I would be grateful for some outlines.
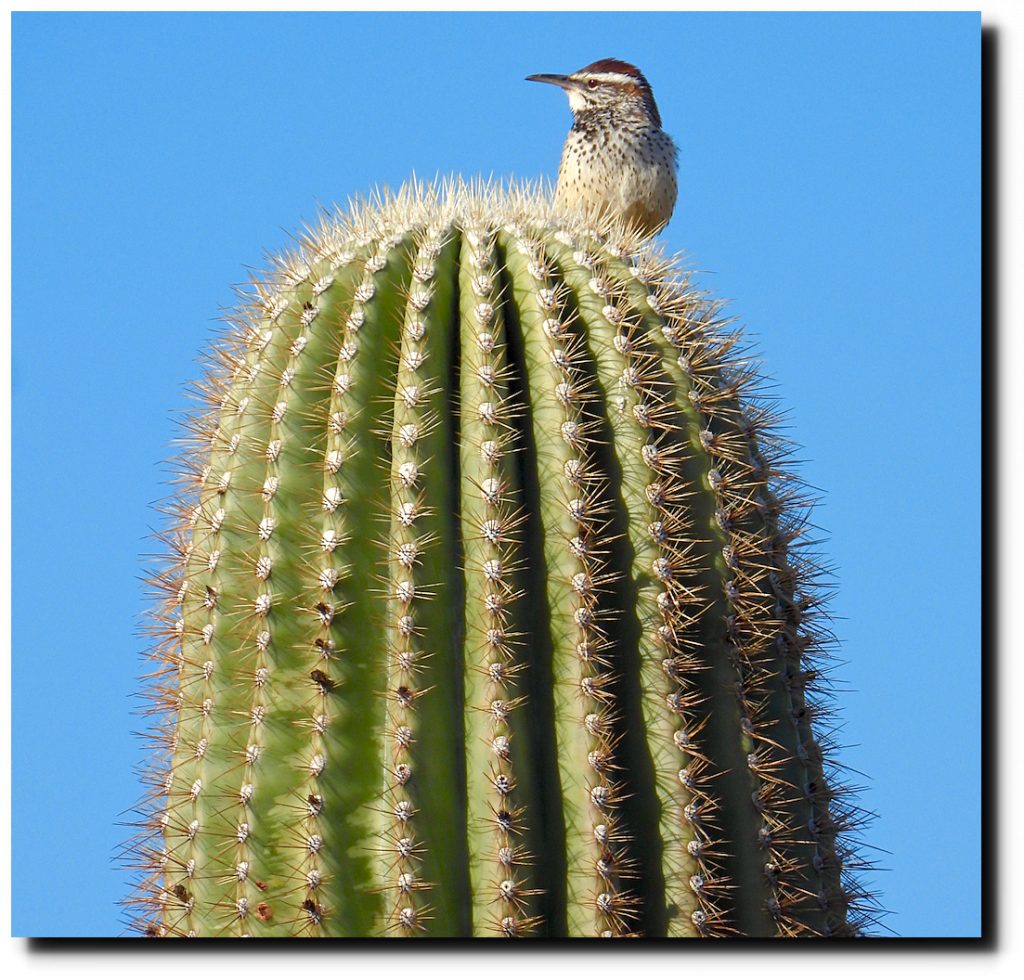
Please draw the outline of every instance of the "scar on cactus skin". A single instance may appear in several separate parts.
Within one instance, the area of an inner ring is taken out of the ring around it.
[[[842,936],[867,934],[883,913],[862,876],[871,869],[859,840],[867,819],[836,760],[827,571],[815,551],[808,493],[788,468],[792,453],[751,353],[721,306],[651,242],[612,222],[554,210],[540,187],[453,183],[427,188],[415,183],[323,219],[245,291],[210,351],[186,430],[150,583],[154,598],[144,712],[151,717],[143,796],[124,856],[136,879],[126,904],[131,932],[151,936]]]

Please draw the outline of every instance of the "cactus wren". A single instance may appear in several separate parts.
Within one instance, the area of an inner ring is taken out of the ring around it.
[[[526,79],[554,84],[565,90],[575,119],[563,148],[555,194],[555,204],[571,208],[578,206],[596,207],[598,212],[619,216],[645,234],[658,232],[671,218],[677,195],[676,148],[670,136],[662,130],[660,116],[648,81],[636,67],[615,59],[602,59],[570,75],[538,74]]]

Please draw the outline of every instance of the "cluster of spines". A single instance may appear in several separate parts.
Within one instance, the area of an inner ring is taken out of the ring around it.
[[[677,910],[669,929],[713,934],[722,916],[713,901],[723,884],[713,865],[707,837],[710,797],[703,786],[706,761],[698,748],[700,692],[690,683],[693,672],[700,669],[699,657],[688,650],[690,625],[706,605],[694,575],[692,519],[686,508],[690,494],[680,470],[684,453],[676,404],[677,392],[664,374],[657,351],[649,344],[642,310],[609,268],[606,255],[585,240],[556,236],[547,247],[571,288],[586,331],[608,414],[612,451],[622,472],[620,493],[633,553],[633,577],[639,584],[634,600],[640,627],[641,678],[645,696],[644,711],[661,800],[666,899]]]
[[[208,414],[200,420],[202,437],[212,449],[219,449],[224,465],[193,471],[194,503],[186,520],[193,538],[182,555],[176,598],[181,617],[176,624],[179,645],[172,655],[180,676],[176,759],[166,778],[164,889],[159,897],[163,908],[163,932],[194,936],[198,931],[192,920],[197,886],[207,894],[213,886],[219,893],[215,902],[224,932],[248,916],[250,901],[244,880],[210,883],[206,857],[210,851],[238,845],[238,868],[248,869],[249,824],[244,814],[252,789],[251,772],[259,752],[259,741],[249,739],[249,729],[262,720],[258,694],[245,720],[228,718],[220,675],[230,674],[237,661],[252,653],[253,635],[242,635],[259,611],[233,595],[226,600],[220,597],[222,579],[240,572],[238,552],[255,529],[244,491],[247,482],[239,476],[261,466],[257,447],[270,419],[244,398],[229,411],[230,394],[213,374],[207,396],[212,401],[219,392],[220,420]],[[255,376],[268,360],[262,357],[271,335],[250,332],[247,352],[227,355],[230,377],[236,384],[243,373]],[[238,792],[233,800],[210,799],[210,787],[218,785],[225,771],[241,774]],[[190,628],[183,628],[187,609],[192,609]],[[252,902],[254,915],[259,903]]]
[[[282,445],[294,447],[288,465],[310,488],[308,498],[301,498],[300,528],[288,557],[297,567],[285,582],[283,618],[292,616],[299,627],[295,636],[282,637],[299,656],[299,698],[292,723],[299,737],[288,777],[289,807],[295,815],[295,826],[280,844],[288,857],[282,871],[282,893],[292,897],[289,930],[294,934],[324,936],[327,922],[340,911],[325,899],[325,886],[333,874],[327,855],[338,848],[343,822],[330,795],[331,781],[341,767],[330,751],[337,718],[335,691],[343,685],[345,662],[352,652],[338,635],[337,625],[347,609],[339,593],[352,571],[338,555],[350,536],[345,470],[360,449],[339,421],[357,413],[337,379],[351,368],[358,348],[354,336],[355,310],[342,322],[332,296],[355,289],[371,275],[372,256],[351,238],[312,258],[311,263],[286,270],[290,287],[299,293],[300,322],[306,329],[289,347],[293,360],[286,369],[287,387],[307,391],[308,404],[279,401],[273,409]],[[262,497],[273,500],[286,475],[268,470]],[[256,574],[274,576],[274,565],[265,562]],[[324,354],[311,358],[310,342]],[[283,492],[294,494],[294,487],[284,485]]]
[[[614,666],[604,621],[614,614],[606,598],[615,575],[608,569],[608,507],[606,482],[594,457],[601,423],[587,407],[594,395],[584,342],[566,305],[567,292],[545,254],[544,241],[526,222],[512,223],[507,253],[523,289],[522,301],[536,363],[528,365],[539,453],[550,472],[542,476],[542,506],[552,515],[545,548],[548,559],[548,590],[556,639],[556,682],[561,688],[561,769],[565,804],[574,827],[566,833],[577,835],[576,852],[570,856],[571,902],[592,911],[592,923],[578,922],[575,926],[602,936],[628,935],[636,902],[621,880],[628,867],[626,834],[620,829],[617,813],[622,791],[615,754],[616,711]]]
[[[214,890],[214,917],[220,934],[248,934],[250,914],[259,915],[254,893],[264,841],[255,834],[249,807],[258,777],[264,686],[271,672],[267,623],[269,593],[259,587],[255,561],[247,563],[244,552],[255,553],[266,537],[259,504],[252,501],[253,484],[258,486],[271,459],[272,408],[243,394],[235,404],[230,396],[212,440],[210,464],[202,480],[193,525],[194,550],[186,569],[187,578],[181,616],[193,624],[182,640],[181,689],[187,704],[198,702],[201,725],[195,745],[178,754],[181,775],[186,776],[196,815],[174,850],[188,849],[184,878],[172,884],[171,893],[202,883],[204,897]],[[233,393],[253,385],[260,372],[272,373],[287,360],[284,305],[263,320],[264,330],[250,332],[247,356],[235,365]],[[240,665],[246,665],[250,684],[249,710],[232,716],[222,678],[241,675]],[[209,853],[225,851],[232,855],[235,873],[210,882]],[[205,932],[190,916],[177,927],[188,936]],[[215,786],[225,787],[213,807],[202,804]],[[237,577],[248,585],[235,591],[227,584]],[[184,706],[180,716],[180,731],[187,732]],[[174,927],[174,919],[165,912],[164,927]]]
[[[385,737],[384,839],[388,848],[385,888],[387,930],[406,936],[423,929],[431,911],[418,894],[431,886],[420,877],[420,856],[426,845],[416,835],[416,808],[413,742],[422,737],[416,717],[416,702],[424,693],[421,676],[436,636],[430,635],[416,615],[432,600],[431,583],[424,582],[420,573],[423,551],[434,543],[421,528],[428,508],[425,482],[444,480],[441,461],[424,458],[422,444],[439,424],[438,404],[439,378],[430,371],[437,368],[436,357],[431,357],[437,338],[429,335],[437,325],[425,315],[431,301],[437,261],[443,248],[446,229],[434,223],[420,234],[406,300],[393,409],[389,554],[390,583],[388,596],[391,649],[389,658]]]
[[[701,584],[700,562],[690,552],[700,548],[706,529],[694,534],[701,515],[688,513],[687,484],[694,479],[693,452],[675,436],[677,427],[686,430],[693,426],[684,413],[678,424],[663,410],[679,400],[686,388],[675,388],[664,374],[658,350],[649,345],[642,307],[639,321],[632,319],[629,298],[620,286],[617,298],[606,277],[590,281],[596,293],[607,293],[603,317],[620,326],[612,344],[625,360],[619,389],[637,394],[635,402],[625,399],[623,414],[652,435],[640,446],[640,458],[651,474],[644,491],[649,509],[647,535],[656,549],[649,572],[663,590],[657,597],[658,615],[643,623],[653,661],[659,659],[669,686],[653,686],[653,693],[675,718],[671,739],[678,765],[678,783],[671,779],[671,766],[661,783],[664,810],[681,816],[677,840],[666,855],[669,893],[682,914],[677,928],[707,936],[729,932],[721,902],[730,884],[713,861],[713,809],[717,802],[710,786],[710,770],[700,734],[707,719],[696,716],[704,699],[700,682],[717,645],[689,628],[701,621],[700,613],[714,622],[717,616],[707,583]],[[679,313],[688,320],[693,302],[677,286],[673,299],[684,304]],[[638,556],[642,551],[636,532],[632,534]],[[656,309],[662,305],[655,296],[648,304]],[[686,467],[685,480],[678,468]]]
[[[244,562],[254,576],[255,599],[243,642],[255,648],[255,660],[238,673],[254,680],[255,692],[245,756],[247,771],[238,799],[249,807],[260,790],[258,774],[279,793],[283,785],[294,819],[272,828],[265,821],[241,820],[234,834],[238,845],[236,911],[239,918],[283,925],[292,934],[323,935],[325,920],[338,912],[325,901],[323,887],[332,874],[327,855],[338,848],[336,838],[344,821],[328,791],[340,760],[330,758],[336,714],[332,694],[341,684],[349,651],[335,636],[335,617],[345,613],[335,594],[350,572],[335,550],[347,540],[343,466],[353,447],[331,445],[329,419],[339,410],[337,375],[351,365],[356,347],[348,333],[353,322],[337,323],[336,282],[348,293],[365,273],[350,240],[307,263],[292,259],[282,273],[284,288],[265,297],[261,329],[253,331],[256,348],[281,348],[279,356],[266,365],[272,376],[240,402],[254,402],[260,415],[269,415],[269,431],[260,435],[260,450],[267,463],[258,492],[262,506],[254,547],[243,548]],[[257,877],[262,864],[276,879],[274,907],[261,894],[268,886]],[[260,812],[275,806],[275,797],[263,792]],[[270,752],[263,751],[262,732],[271,740]]]
[[[650,295],[633,293],[637,306],[631,307],[628,287],[618,284],[613,315],[629,326],[612,344],[626,362],[623,374],[632,373],[632,383],[624,385],[638,396],[631,408],[632,420],[649,434],[641,449],[640,457],[650,472],[650,482],[643,488],[648,508],[646,535],[656,552],[649,569],[660,590],[655,599],[657,614],[644,624],[653,660],[661,668],[663,686],[654,688],[655,699],[671,718],[668,746],[671,762],[666,773],[667,811],[677,826],[677,838],[665,863],[674,877],[671,894],[681,910],[677,927],[682,934],[727,935],[729,930],[723,908],[730,884],[718,863],[716,809],[720,804],[713,790],[713,773],[702,734],[708,720],[706,698],[700,682],[706,675],[707,636],[701,634],[697,624],[716,617],[708,579],[702,575],[700,516],[693,509],[692,483],[697,483],[694,454],[684,435],[692,422],[678,409],[685,393],[668,371],[650,330]],[[702,297],[677,282],[674,295],[683,317],[689,318],[704,305]],[[630,276],[639,280],[644,274],[631,265]]]
[[[773,406],[756,396],[762,381],[713,303],[694,308],[671,271],[646,258],[631,271],[651,291],[646,299],[666,344],[666,363],[677,369],[699,426],[697,455],[707,455],[706,480],[716,502],[714,517],[725,580],[727,656],[735,671],[735,692],[753,806],[762,819],[757,841],[764,856],[765,906],[780,935],[818,934],[855,933],[871,915],[870,898],[854,881],[840,883],[841,856],[836,848],[835,833],[852,828],[852,821],[836,815],[834,801],[843,791],[825,780],[803,695],[808,682],[820,674],[809,663],[812,646],[822,652],[831,638],[827,632],[814,632],[803,596],[820,595],[819,569],[810,561],[793,560],[792,549],[800,545],[806,531],[798,520],[784,527],[779,516],[805,513],[810,508],[796,480],[785,473],[789,446],[774,433],[779,421]],[[694,920],[704,930],[730,931],[716,907]],[[851,905],[870,899],[861,921],[855,921]],[[811,815],[802,825],[798,814]]]
[[[474,886],[495,910],[475,925],[476,932],[515,938],[530,934],[541,918],[531,914],[531,903],[536,893],[522,870],[533,858],[522,843],[523,793],[517,789],[516,753],[527,751],[528,745],[516,739],[517,729],[513,719],[527,698],[519,690],[523,664],[517,663],[516,650],[520,642],[515,626],[514,605],[519,596],[513,577],[522,570],[517,563],[522,518],[512,456],[516,452],[514,420],[517,414],[509,393],[506,341],[494,231],[484,222],[469,221],[464,231],[460,272],[462,339],[461,436],[463,447],[463,517],[467,586],[467,667],[473,674],[466,683],[472,699],[468,706],[467,733],[482,744],[467,746],[471,766],[468,789],[479,842],[472,859],[477,868]],[[482,796],[485,805],[473,805]]]
[[[220,852],[233,855],[233,872],[223,878],[224,891],[212,904],[214,918],[222,918],[222,930],[248,936],[276,918],[292,932],[320,934],[324,910],[316,895],[323,876],[321,858],[328,821],[322,820],[323,798],[316,785],[327,763],[324,739],[329,721],[332,662],[335,656],[329,634],[318,635],[316,623],[324,624],[305,597],[330,592],[306,555],[324,540],[314,516],[321,503],[314,476],[319,463],[310,456],[306,431],[319,420],[323,398],[319,375],[320,349],[333,347],[334,327],[321,317],[320,299],[335,279],[320,261],[318,271],[291,268],[285,290],[266,296],[261,318],[250,332],[250,347],[257,357],[235,374],[235,417],[250,420],[243,440],[253,453],[251,466],[240,459],[229,480],[251,505],[241,524],[243,536],[224,549],[220,560],[237,579],[236,618],[232,631],[238,658],[231,675],[252,686],[249,706],[236,714],[244,717],[245,733],[239,732],[237,820],[230,823]],[[283,781],[299,818],[283,831],[260,818]],[[294,915],[266,900],[267,881],[276,872],[282,879],[277,898],[300,890],[306,897]],[[297,670],[307,677],[300,685],[284,683]],[[281,869],[271,855],[276,849],[287,855]],[[235,433],[227,447],[230,458],[238,451]],[[223,493],[227,468],[218,480],[218,492]]]
[[[179,930],[163,925],[169,894],[163,887],[167,877],[191,876],[194,858],[174,854],[165,843],[176,791],[172,760],[179,741],[178,715],[186,703],[178,676],[184,668],[182,604],[189,589],[186,567],[193,551],[192,529],[201,513],[198,501],[211,439],[216,431],[220,407],[227,397],[232,376],[245,345],[234,332],[207,354],[207,380],[192,391],[202,407],[183,420],[186,431],[174,481],[180,489],[159,508],[170,526],[155,535],[164,550],[152,557],[155,564],[148,581],[154,603],[143,631],[153,640],[146,659],[155,665],[143,678],[148,684],[142,713],[154,719],[151,729],[143,734],[150,753],[141,776],[148,789],[134,810],[139,819],[128,824],[136,830],[124,847],[123,858],[141,878],[123,903],[131,912],[131,927],[142,935],[175,935]]]
[[[649,569],[665,590],[656,598],[661,620],[647,618],[643,627],[664,651],[663,668],[676,687],[665,692],[664,702],[681,723],[671,736],[682,757],[678,777],[681,788],[683,860],[673,860],[671,842],[665,860],[670,895],[673,873],[683,873],[694,904],[673,893],[698,935],[726,935],[732,932],[720,901],[733,886],[717,864],[710,814],[717,802],[711,787],[712,772],[697,737],[706,720],[694,716],[703,699],[695,671],[702,670],[699,636],[689,652],[688,627],[708,605],[689,551],[698,544],[685,506],[686,484],[673,470],[690,454],[677,438],[671,405],[684,391],[699,419],[699,447],[711,459],[704,476],[715,495],[718,546],[727,570],[725,580],[727,651],[736,671],[735,687],[751,784],[751,801],[764,820],[758,842],[765,851],[766,907],[781,935],[829,934],[839,922],[841,932],[857,931],[857,923],[847,923],[850,902],[867,900],[861,923],[875,911],[869,895],[854,882],[839,882],[843,856],[835,848],[835,833],[854,825],[862,814],[851,810],[837,816],[833,802],[839,791],[824,778],[820,749],[813,738],[799,685],[816,672],[807,668],[804,651],[815,639],[795,633],[806,612],[794,594],[814,595],[816,582],[799,579],[818,570],[811,562],[799,563],[795,575],[787,563],[787,545],[804,531],[796,525],[783,541],[771,522],[781,512],[794,513],[802,502],[793,491],[782,509],[768,485],[780,473],[784,444],[772,435],[773,413],[753,396],[759,378],[737,355],[727,356],[737,337],[724,334],[716,309],[647,257],[629,270],[646,288],[629,296],[598,255],[577,249],[567,258],[573,238],[556,234],[548,243],[574,293],[595,349],[609,356],[613,347],[623,358],[618,384],[605,386],[637,397],[608,396],[614,430],[623,416],[651,433],[638,455],[653,477],[644,489],[651,511],[647,532],[661,552]],[[666,339],[675,347],[684,381],[676,389],[658,367]],[[810,832],[817,850],[811,855],[794,824],[799,794],[811,805]],[[773,717],[786,718],[805,730],[795,748],[779,744]],[[662,335],[653,351],[642,341],[649,325],[632,318],[637,307]],[[589,291],[604,303],[599,316],[583,295]],[[630,528],[637,559],[645,551],[634,528]],[[616,330],[614,338],[601,337],[604,320]],[[753,512],[765,526],[743,526]],[[630,251],[625,248],[604,250],[615,259]],[[760,450],[757,437],[762,435],[769,448]],[[636,607],[645,619],[642,594]],[[647,688],[660,701],[656,684]],[[629,459],[617,448],[624,468]]]

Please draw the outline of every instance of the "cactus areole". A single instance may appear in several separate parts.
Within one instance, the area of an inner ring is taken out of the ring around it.
[[[151,577],[157,594],[147,695],[152,747],[136,835],[126,849],[138,877],[127,905],[132,932],[162,936],[788,936],[861,934],[872,919],[873,897],[857,883],[856,835],[864,817],[839,782],[827,727],[829,634],[819,566],[808,550],[808,497],[785,467],[790,450],[741,337],[678,265],[623,228],[557,215],[536,188],[411,185],[322,222],[252,285],[211,354],[178,468],[180,489],[167,505],[166,555]]]

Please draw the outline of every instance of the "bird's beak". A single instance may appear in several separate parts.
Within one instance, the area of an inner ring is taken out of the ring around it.
[[[568,91],[576,87],[577,83],[566,75],[550,74],[534,74],[536,75],[527,76],[526,80],[534,81],[552,84],[556,85]]]

